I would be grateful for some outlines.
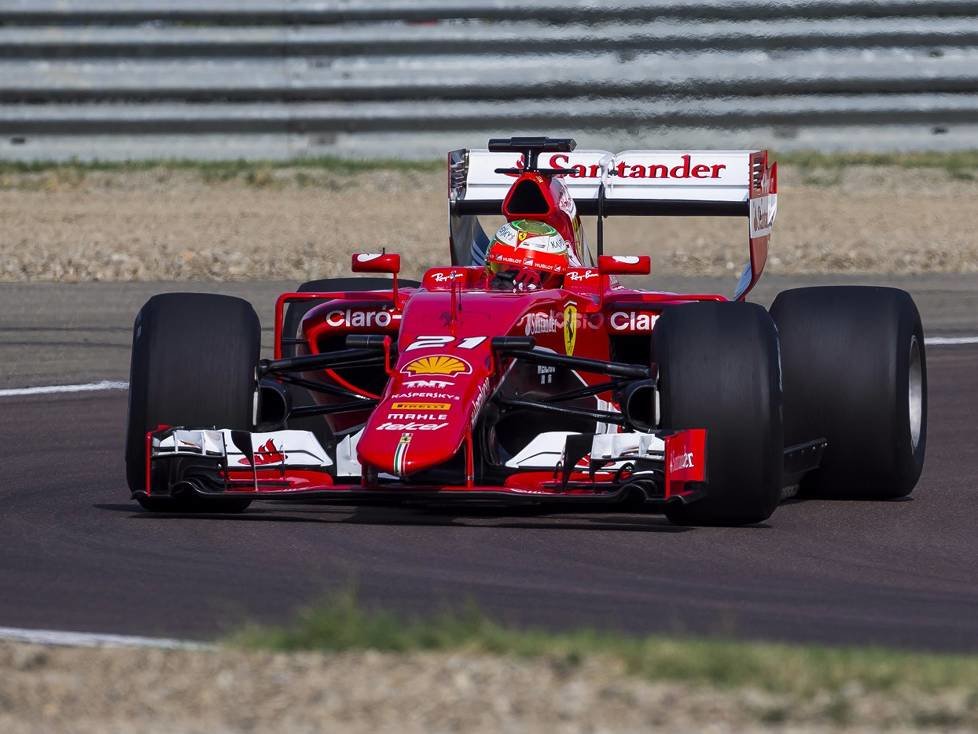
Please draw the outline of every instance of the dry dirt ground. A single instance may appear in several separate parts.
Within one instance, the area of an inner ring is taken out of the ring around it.
[[[975,731],[978,709],[966,692],[949,691],[934,697],[898,690],[883,698],[851,684],[840,691],[802,696],[778,695],[751,688],[722,690],[684,684],[652,683],[627,676],[618,663],[597,659],[578,664],[461,653],[415,653],[398,655],[369,652],[330,654],[272,654],[222,650],[200,652],[110,648],[94,649],[46,647],[0,642],[0,730],[6,734],[109,734],[134,732],[176,734],[251,732],[375,734],[415,734],[503,732],[763,732],[897,732],[931,728],[944,731]]]
[[[228,177],[202,171],[162,168],[129,172],[61,170],[0,175],[0,281],[47,280],[79,281],[94,280],[284,279],[297,281],[346,273],[351,253],[385,246],[404,255],[405,275],[416,275],[427,266],[447,263],[445,173],[438,171],[374,171],[352,174],[322,169],[259,169]],[[978,272],[978,240],[974,231],[978,215],[978,182],[954,179],[941,169],[857,166],[839,172],[785,167],[780,174],[780,209],[769,261],[770,272],[785,274],[843,272]],[[737,275],[746,254],[746,221],[735,220],[619,218],[607,225],[609,252],[652,253],[654,273]]]

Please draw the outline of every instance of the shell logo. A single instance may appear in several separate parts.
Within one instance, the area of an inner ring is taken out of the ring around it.
[[[410,362],[402,368],[401,372],[414,375],[443,375],[454,376],[460,374],[470,374],[472,370],[470,365],[465,361],[457,357],[446,355],[437,355],[418,358]]]

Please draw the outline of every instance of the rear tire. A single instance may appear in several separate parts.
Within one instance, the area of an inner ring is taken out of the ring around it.
[[[174,293],[154,296],[140,310],[134,324],[130,377],[126,454],[127,481],[134,498],[147,510],[176,512],[199,511],[241,512],[252,500],[243,498],[202,498],[194,496],[147,496],[145,434],[159,425],[208,426],[244,430],[251,430],[256,368],[260,349],[260,325],[255,311],[247,301],[229,296],[189,293]]]
[[[807,495],[880,499],[906,497],[917,483],[923,467],[926,442],[927,387],[924,337],[919,313],[910,295],[900,289],[859,286],[834,286],[795,289],[779,293],[770,310],[780,332],[785,400],[785,441],[789,445],[819,438],[828,439],[821,468],[802,479],[801,490]]]
[[[707,432],[707,483],[704,498],[691,504],[669,506],[665,512],[670,521],[680,524],[739,525],[762,522],[772,514],[781,499],[783,464],[783,436],[777,332],[768,313],[757,304],[701,302],[667,309],[657,322],[653,334],[653,359],[658,365],[662,426],[667,429],[705,428]]]

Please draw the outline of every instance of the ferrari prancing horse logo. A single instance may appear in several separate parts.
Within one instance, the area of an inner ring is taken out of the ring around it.
[[[577,327],[577,317],[578,311],[575,303],[569,303],[565,308],[563,314],[563,327],[564,345],[567,356],[572,356],[576,345]]]

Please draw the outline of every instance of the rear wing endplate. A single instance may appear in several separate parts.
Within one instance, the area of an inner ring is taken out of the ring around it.
[[[602,216],[739,216],[748,218],[750,259],[745,267],[735,294],[735,298],[743,298],[757,281],[766,261],[768,242],[777,209],[777,164],[769,164],[767,151],[734,150],[730,151],[696,150],[685,151],[631,150],[615,154],[598,150],[574,150],[541,156],[540,165],[574,170],[562,178],[580,214]],[[496,169],[520,167],[520,154],[462,149],[449,153],[449,213],[456,224],[472,215],[500,213],[503,200],[516,178],[515,174],[496,173]]]

